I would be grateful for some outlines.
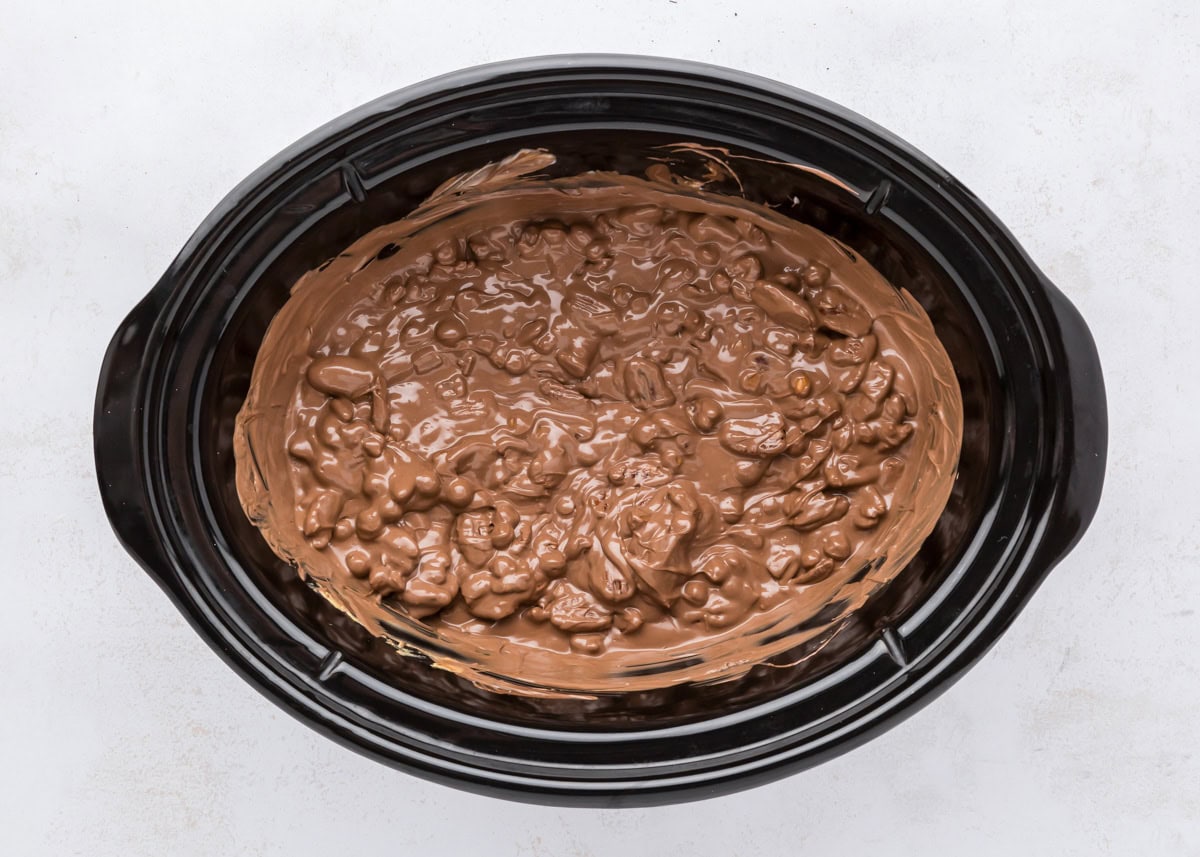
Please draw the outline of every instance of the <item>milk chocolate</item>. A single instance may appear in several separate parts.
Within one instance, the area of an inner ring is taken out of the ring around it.
[[[297,283],[264,338],[235,436],[239,495],[270,545],[336,605],[372,631],[486,687],[522,694],[595,693],[732,677],[848,617],[903,569],[932,529],[951,491],[961,442],[962,406],[952,367],[921,305],[832,238],[756,204],[678,183],[661,167],[645,179],[602,172],[549,180],[530,175],[554,163],[549,153],[528,150],[446,183],[411,215],[372,232]]]

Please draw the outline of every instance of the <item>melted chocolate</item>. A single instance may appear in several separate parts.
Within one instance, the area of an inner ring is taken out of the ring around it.
[[[757,205],[678,184],[660,167],[650,181],[607,173],[544,181],[521,177],[554,162],[545,152],[527,151],[446,183],[409,217],[374,231],[300,282],[266,334],[235,438],[239,492],[248,514],[277,553],[296,564],[328,599],[374,632],[420,650],[438,664],[493,689],[542,694],[639,689],[732,676],[841,622],[902,569],[934,526],[951,490],[961,438],[961,400],[950,362],[920,305],[831,238]]]

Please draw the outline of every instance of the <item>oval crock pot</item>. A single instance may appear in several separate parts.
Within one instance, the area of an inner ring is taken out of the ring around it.
[[[896,137],[835,104],[759,77],[681,61],[615,56],[562,56],[502,63],[451,74],[386,96],[331,122],[273,158],[218,205],[114,336],[101,371],[94,423],[96,465],[106,511],[120,539],[202,636],[244,678],[307,724],[360,752],[423,777],[490,794],[552,804],[646,805],[718,794],[800,770],[858,745],[929,702],[987,650],[1088,525],[1099,500],[1106,454],[1105,396],[1096,349],[1083,320],[985,207],[945,171]],[[585,700],[544,699],[491,694],[369,635],[302,582],[294,570],[274,556],[244,515],[236,497],[231,437],[262,335],[297,278],[377,226],[402,216],[446,178],[528,146],[547,147],[559,156],[554,175],[598,169],[637,173],[666,157],[682,172],[697,167],[695,154],[664,148],[683,141],[726,149],[746,195],[833,235],[923,302],[955,364],[964,399],[965,425],[959,476],[950,503],[918,556],[883,594],[830,632],[738,680]]]

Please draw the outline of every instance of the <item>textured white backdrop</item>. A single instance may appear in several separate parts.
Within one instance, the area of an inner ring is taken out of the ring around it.
[[[666,0],[572,4],[289,2],[106,3],[0,3],[0,389],[8,392],[0,409],[0,852],[6,855],[399,854],[593,855],[976,854],[1200,854],[1200,526],[1197,522],[1200,285],[1191,265],[1200,235],[1200,20],[1193,0],[1133,2],[827,4]],[[654,810],[563,810],[523,806],[458,793],[379,766],[327,741],[262,699],[214,656],[114,540],[99,504],[89,445],[95,375],[110,334],[220,197],[274,152],[340,112],[408,83],[480,61],[575,50],[668,54],[738,67],[812,90],[874,119],[933,156],[990,205],[1090,322],[1107,369],[1112,445],[1105,499],[1091,531],[992,652],[942,698],[885,736],[814,771],[728,798]]]

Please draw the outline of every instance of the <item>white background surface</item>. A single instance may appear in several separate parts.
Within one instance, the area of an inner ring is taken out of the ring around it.
[[[586,4],[217,3],[34,3],[0,2],[0,461],[0,687],[0,853],[5,855],[396,854],[596,855],[971,854],[1200,854],[1200,526],[1197,522],[1200,287],[1194,262],[1200,238],[1200,29],[1194,0],[1151,3],[887,3],[864,5],[651,0]],[[252,169],[307,131],[368,99],[432,75],[484,61],[569,50],[637,52],[693,58],[746,69],[820,93],[881,123],[934,157],[988,203],[1089,320],[1107,370],[1112,444],[1105,499],[1091,531],[990,654],[944,696],[887,735],[816,770],[732,797],[654,810],[561,810],[515,805],[430,785],[347,752],[278,710],[223,666],[115,541],[100,507],[90,451],[91,409],[100,360],[111,333],[215,203]]]

